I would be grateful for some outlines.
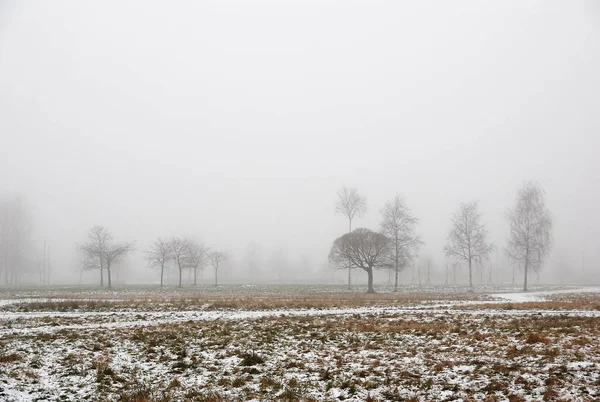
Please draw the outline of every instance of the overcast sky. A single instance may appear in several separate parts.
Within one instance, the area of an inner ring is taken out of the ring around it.
[[[0,1],[0,194],[22,193],[34,208],[39,238],[48,238],[60,258],[68,259],[91,225],[100,224],[110,228],[117,239],[137,240],[142,249],[157,236],[194,235],[219,248],[237,250],[256,240],[266,250],[281,248],[296,256],[307,254],[313,261],[325,262],[331,242],[346,230],[347,222],[333,211],[337,190],[342,186],[355,187],[368,198],[369,213],[354,225],[378,229],[380,207],[399,192],[421,221],[418,229],[426,243],[422,251],[440,261],[452,214],[463,201],[478,200],[490,229],[490,239],[502,247],[508,234],[504,211],[514,202],[517,188],[526,180],[536,180],[544,187],[555,221],[553,262],[564,260],[579,268],[582,251],[589,266],[600,260],[600,7],[596,1],[296,1],[74,1],[24,2]]]

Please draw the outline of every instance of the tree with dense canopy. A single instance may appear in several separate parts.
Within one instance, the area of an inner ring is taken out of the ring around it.
[[[331,265],[341,269],[349,269],[358,268],[367,272],[368,278],[368,288],[367,293],[374,293],[373,284],[373,270],[379,268],[389,268],[389,256],[391,243],[390,239],[383,234],[379,233],[364,228],[360,228],[340,237],[335,240],[329,254],[329,260]]]

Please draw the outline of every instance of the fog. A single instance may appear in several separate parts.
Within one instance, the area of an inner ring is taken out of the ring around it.
[[[80,268],[75,245],[84,241],[91,226],[105,225],[117,240],[136,241],[137,251],[120,266],[120,283],[155,283],[159,274],[147,268],[142,252],[158,237],[191,236],[230,254],[223,281],[344,283],[345,274],[327,267],[327,256],[333,240],[347,231],[348,220],[335,212],[336,193],[343,186],[354,187],[368,199],[368,213],[352,225],[378,230],[382,205],[399,193],[420,221],[416,229],[424,241],[417,267],[430,261],[438,272],[446,263],[443,251],[453,214],[462,202],[478,200],[492,242],[502,250],[509,232],[505,216],[524,180],[535,180],[546,190],[548,207],[554,216],[553,250],[540,275],[544,282],[598,282],[600,223],[600,112],[600,8],[594,1],[410,2],[378,1],[304,1],[100,2],[0,2],[0,196],[22,196],[31,212],[32,240],[38,250],[45,241],[51,251],[52,283],[77,283]],[[245,264],[249,247],[259,251],[262,275],[250,277]],[[497,279],[511,280],[500,251]],[[273,279],[273,266],[285,266],[283,278]],[[85,282],[96,283],[97,273],[86,273]],[[356,271],[354,282],[363,283],[365,274]],[[411,270],[406,271],[402,281],[411,281]],[[388,277],[379,272],[380,283]]]

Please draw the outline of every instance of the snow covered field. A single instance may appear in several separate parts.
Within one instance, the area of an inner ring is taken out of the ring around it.
[[[166,401],[293,400],[318,401],[356,400],[425,401],[433,400],[526,401],[592,401],[600,399],[600,298],[599,288],[574,289],[550,288],[525,294],[506,288],[486,288],[470,294],[463,288],[404,288],[398,293],[384,292],[374,295],[332,287],[232,287],[157,290],[131,287],[114,291],[63,289],[0,291],[0,401],[64,400],[69,401]]]

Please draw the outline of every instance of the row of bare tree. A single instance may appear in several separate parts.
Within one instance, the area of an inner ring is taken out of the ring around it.
[[[356,189],[343,188],[339,192],[336,210],[349,219],[349,232],[335,240],[329,255],[330,264],[341,269],[348,269],[349,274],[348,279],[350,286],[350,273],[353,268],[360,268],[368,273],[368,292],[373,292],[373,269],[383,268],[395,270],[395,290],[398,286],[398,274],[415,259],[423,242],[414,230],[418,220],[414,217],[402,198],[398,196],[386,204],[381,212],[382,218],[379,233],[363,228],[352,231],[351,221],[357,216],[361,216],[366,211],[366,198],[358,194]],[[505,251],[508,257],[524,269],[524,279],[523,290],[527,290],[529,270],[539,271],[545,258],[549,255],[552,242],[552,217],[546,205],[544,190],[536,182],[527,182],[518,191],[515,206],[508,211],[506,217],[510,226],[510,230]],[[447,258],[467,262],[469,270],[469,286],[473,288],[472,271],[472,263],[482,263],[488,260],[496,246],[488,241],[488,232],[477,202],[462,203],[452,219],[452,224],[444,251]]]
[[[174,265],[178,270],[179,274],[179,287],[182,287],[182,274],[184,270],[189,269],[193,271],[194,285],[197,285],[198,270],[202,274],[205,267],[209,264],[214,268],[215,276],[215,286],[218,286],[218,271],[220,263],[227,258],[226,254],[220,251],[215,250],[211,251],[210,248],[203,244],[190,239],[175,237],[170,239],[165,239],[159,238],[145,251],[145,255],[148,262],[149,266],[159,268],[161,273],[160,286],[164,286],[164,272],[166,267],[170,264]]]
[[[160,287],[164,286],[164,273],[166,268],[172,265],[179,271],[179,287],[182,287],[182,274],[184,270],[192,270],[194,275],[194,285],[197,285],[197,276],[198,270],[202,271],[209,263],[215,269],[215,285],[217,285],[217,274],[220,263],[227,258],[225,253],[216,250],[212,251],[204,244],[186,238],[175,237],[168,239],[158,238],[144,253],[149,267],[160,268]],[[82,256],[82,270],[96,270],[100,272],[100,285],[104,286],[104,274],[106,271],[108,288],[112,288],[112,270],[116,264],[124,260],[129,254],[135,250],[135,242],[115,242],[111,233],[104,226],[94,226],[88,232],[88,241],[77,246]]]
[[[507,211],[506,217],[509,224],[509,235],[507,239],[507,245],[504,251],[512,262],[519,265],[523,269],[524,275],[523,291],[527,291],[529,271],[540,272],[544,259],[549,255],[552,244],[552,231],[553,221],[552,216],[546,205],[544,190],[536,183],[531,181],[526,183],[518,190],[515,206]],[[488,260],[492,251],[496,249],[495,245],[488,241],[488,233],[481,213],[476,202],[463,203],[458,212],[454,214],[452,227],[448,236],[448,243],[444,249],[446,256],[468,263],[470,288],[473,288],[472,273],[472,262],[482,263]]]

